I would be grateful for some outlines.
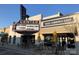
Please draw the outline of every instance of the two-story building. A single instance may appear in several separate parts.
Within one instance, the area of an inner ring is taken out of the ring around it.
[[[38,38],[39,36],[42,41],[48,40],[52,41],[51,40],[55,41],[54,39],[58,39],[56,40],[60,42],[65,41],[67,43],[70,41],[68,40],[72,40],[74,42],[78,42],[79,40],[79,14],[78,12],[76,13],[65,15],[59,12],[57,14],[45,17],[44,18],[42,14],[41,14],[33,16],[28,17],[27,15],[25,19],[18,20],[20,21],[14,23],[5,29],[5,32],[8,33],[9,41],[8,39],[9,43],[14,44],[18,45],[16,44],[21,44],[26,43],[26,45],[31,45],[36,43],[39,38]],[[4,33],[4,29],[2,30],[0,30],[1,33],[3,31]],[[56,38],[55,37],[56,35]],[[17,39],[14,39],[15,38]]]

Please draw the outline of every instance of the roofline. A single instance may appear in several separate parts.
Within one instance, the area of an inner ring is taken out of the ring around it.
[[[50,20],[51,19],[55,19],[63,17],[70,16],[75,14],[79,14],[79,12],[75,12],[77,13],[73,13],[65,15],[64,15],[57,17],[55,17],[47,19],[43,19],[42,21]]]

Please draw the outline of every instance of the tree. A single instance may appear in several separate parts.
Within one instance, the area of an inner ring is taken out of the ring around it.
[[[1,40],[3,46],[5,44],[3,43],[8,43],[8,33],[2,33],[1,36]]]
[[[57,35],[56,31],[54,31],[52,41],[51,39],[52,44],[56,44],[57,42]]]
[[[38,42],[42,41],[41,40],[40,33],[38,33]]]

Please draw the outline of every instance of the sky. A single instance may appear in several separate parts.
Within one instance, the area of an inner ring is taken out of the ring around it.
[[[27,14],[30,16],[33,16],[39,14],[43,14],[44,17],[56,14],[58,12],[60,12],[65,15],[68,14],[72,13],[79,12],[79,5],[77,4],[24,4],[24,8],[25,6],[27,10]],[[10,25],[15,21],[15,22],[19,20],[20,20],[20,4],[0,4],[0,28],[2,28],[6,27]]]

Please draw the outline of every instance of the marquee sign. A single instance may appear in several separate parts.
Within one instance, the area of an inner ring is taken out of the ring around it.
[[[24,31],[22,30],[27,31],[38,31],[39,29],[39,25],[37,24],[28,24],[25,26],[20,25],[16,26],[16,30],[21,30]]]
[[[31,24],[30,25],[26,25],[26,30],[37,30],[38,32],[39,28],[39,25],[35,25]]]
[[[16,26],[16,30],[26,30],[26,27],[24,26]]]

